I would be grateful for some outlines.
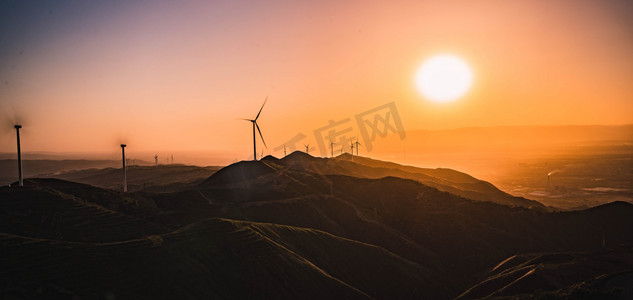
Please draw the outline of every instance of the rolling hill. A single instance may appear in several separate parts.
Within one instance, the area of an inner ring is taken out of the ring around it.
[[[221,168],[213,166],[206,167],[192,166],[176,164],[169,165],[147,166],[141,166],[135,165],[127,167],[128,191],[136,191],[143,190],[155,192],[167,192],[181,190],[191,188]],[[68,171],[48,176],[47,177],[62,179],[91,185],[109,189],[118,190],[122,190],[122,169],[120,168],[105,168],[101,169],[93,168],[89,169]]]
[[[598,252],[529,253],[512,256],[491,269],[486,278],[459,296],[457,299],[505,299],[509,298],[518,299],[631,299],[633,295],[633,247],[623,247],[618,249],[605,250]]]
[[[24,188],[0,187],[0,248],[4,252],[0,262],[0,292],[20,298],[62,297],[99,298],[113,295],[118,297],[261,298],[304,298],[447,299],[459,296],[463,298],[531,296],[538,290],[555,299],[589,289],[617,296],[627,291],[610,289],[627,283],[626,276],[609,281],[605,290],[593,285],[592,279],[633,271],[625,259],[618,269],[581,273],[573,280],[547,281],[559,271],[565,277],[569,269],[548,266],[547,253],[573,256],[568,265],[570,270],[590,258],[581,253],[605,253],[633,245],[633,204],[617,202],[580,211],[556,212],[524,199],[513,199],[497,189],[466,174],[446,169],[421,169],[361,158],[341,156],[333,159],[319,159],[298,152],[281,159],[268,156],[260,161],[244,161],[222,168],[196,185],[189,185],[171,192],[147,190],[127,193],[56,179],[28,179]],[[547,272],[542,273],[537,258],[543,256]],[[518,280],[513,288],[502,289],[518,278],[526,278],[525,284]],[[588,288],[575,289],[583,282]]]
[[[401,298],[432,297],[449,293],[429,269],[376,246],[338,237],[318,230],[271,224],[208,218],[173,230],[139,218],[144,212],[132,208],[123,213],[97,205],[102,200],[111,201],[110,207],[119,206],[116,202],[129,200],[125,194],[57,180],[28,180],[24,190],[0,188],[2,199],[2,218],[0,244],[3,254],[0,260],[0,295],[28,299],[57,297],[104,298],[112,296],[120,297],[267,298],[275,297],[320,299],[325,297],[361,299],[396,297]],[[440,287],[422,289],[421,284]],[[69,191],[82,191],[78,194],[65,194]],[[393,283],[390,278],[399,278]]]

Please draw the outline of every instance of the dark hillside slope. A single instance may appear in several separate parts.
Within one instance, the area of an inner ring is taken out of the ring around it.
[[[276,170],[268,164],[261,161],[242,161],[221,169],[207,179],[202,182],[201,185],[216,185],[243,182],[257,177],[275,172]]]
[[[128,166],[127,171],[127,179],[128,191],[148,190],[162,192],[176,191],[186,189],[196,185],[216,172],[221,167],[202,167],[174,164],[170,165],[146,166]],[[122,169],[117,164],[117,168],[75,170],[52,174],[47,176],[49,178],[56,178],[80,183],[89,184],[98,187],[121,191],[122,189]]]
[[[510,206],[519,206],[529,208],[547,209],[544,205],[536,201],[510,195],[500,190],[490,183],[482,180],[477,179],[465,173],[450,169],[442,168],[431,169],[400,165],[395,163],[371,159],[366,157],[352,156],[348,154],[344,154],[335,158],[340,168],[351,170],[358,174],[365,174],[359,177],[376,178],[385,177],[389,176],[412,179],[420,182],[426,185],[434,187],[442,191],[446,191],[469,199],[481,201],[487,201]]]
[[[167,208],[183,220],[194,220],[206,215],[319,229],[343,237],[379,246],[442,274],[451,274],[450,279],[456,287],[465,288],[473,283],[477,274],[503,258],[519,253],[538,251],[587,251],[601,249],[604,235],[608,247],[633,242],[633,213],[633,205],[622,203],[587,211],[565,212],[551,212],[470,200],[423,184],[418,181],[393,177],[370,179],[347,176],[316,174],[299,166],[283,167],[280,161],[263,162],[277,171],[251,177],[247,180],[217,185],[209,184],[199,186],[198,195],[171,194],[152,197],[157,206]],[[178,205],[197,206],[195,214]],[[306,155],[292,158],[303,162]],[[170,221],[186,223],[175,218]],[[248,172],[247,168],[239,172]]]
[[[3,250],[0,273],[0,295],[12,294],[24,299],[47,298],[63,295],[85,298],[206,298],[258,299],[285,298],[305,299],[430,298],[445,297],[437,288],[422,288],[437,284],[429,271],[377,247],[339,238],[319,231],[275,225],[215,219],[207,219],[170,233],[116,243],[72,243],[30,238],[0,233],[0,246]]]
[[[510,297],[514,299],[631,299],[633,295],[633,248],[627,247],[616,249],[593,252],[533,253],[516,255],[507,259],[496,266],[489,272],[486,278],[459,296],[458,299],[477,299],[481,298],[492,299],[506,299]]]
[[[543,205],[536,201],[510,195],[498,189],[493,185],[464,173],[449,169],[427,169],[401,165],[389,162],[385,162],[368,158],[343,154],[335,158],[324,158],[314,157],[300,151],[296,151],[279,160],[269,156],[258,162],[241,162],[230,166],[224,169],[232,169],[233,182],[239,181],[235,174],[240,174],[242,180],[246,179],[246,174],[251,179],[264,175],[261,170],[255,168],[256,165],[267,166],[272,169],[281,171],[308,172],[320,175],[344,175],[361,178],[369,178],[376,179],[386,177],[396,177],[415,180],[429,186],[474,200],[492,202],[512,206],[520,206],[529,208],[548,209]],[[207,181],[203,182],[202,186],[213,184],[216,176],[211,176]]]
[[[5,233],[39,238],[78,242],[110,242],[126,240],[154,234],[167,232],[167,227],[148,221],[142,216],[152,214],[148,205],[144,207],[139,200],[131,196],[97,188],[91,186],[52,179],[26,179],[24,188],[12,188],[4,187],[0,188],[0,232]]]
[[[283,159],[268,157],[258,162],[241,162],[222,169],[195,187],[171,193],[123,193],[60,180],[29,179],[25,188],[0,188],[0,212],[7,219],[0,231],[7,240],[0,249],[13,249],[0,268],[7,269],[0,281],[20,290],[21,284],[59,292],[68,291],[88,298],[110,291],[123,297],[150,297],[170,287],[175,290],[163,292],[168,297],[181,295],[198,298],[250,298],[258,296],[270,298],[306,298],[305,294],[320,298],[360,297],[445,299],[456,296],[479,282],[492,266],[513,255],[538,252],[563,253],[596,251],[633,244],[633,204],[618,202],[582,211],[556,212],[470,199],[415,180],[398,177],[349,176],[335,160],[314,158],[298,152]],[[62,263],[75,257],[85,266],[93,265],[104,274],[94,277],[104,283],[97,283],[72,267],[68,275],[57,275]],[[447,171],[458,182],[472,179]],[[34,267],[44,276],[33,278],[30,272]],[[11,279],[11,272],[20,274],[22,282]],[[356,168],[353,172],[372,172],[376,169]],[[139,285],[152,290],[143,295]],[[148,276],[135,283],[128,279]],[[195,277],[188,285],[184,278]],[[87,208],[98,207],[97,213]],[[38,258],[31,263],[29,257]]]

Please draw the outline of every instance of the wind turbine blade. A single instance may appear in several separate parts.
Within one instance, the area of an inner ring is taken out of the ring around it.
[[[242,120],[251,121],[251,122],[254,120],[243,118],[236,118],[236,120]]]
[[[256,121],[260,115],[262,110],[263,110],[263,108],[267,101],[267,96],[261,108],[260,109],[260,110],[254,120]]]
[[[255,124],[256,126],[260,136],[265,147],[267,148],[267,146],[264,140],[263,136],[259,127],[257,123],[255,121]]]

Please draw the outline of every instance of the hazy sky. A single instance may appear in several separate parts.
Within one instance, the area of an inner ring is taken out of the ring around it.
[[[16,118],[24,124],[23,143],[24,151],[115,151],[119,142],[126,141],[130,150],[150,151],[154,149],[234,151],[239,158],[252,154],[251,124],[236,118],[253,118],[267,95],[269,99],[259,122],[269,147],[266,153],[301,132],[306,135],[305,143],[311,142],[313,130],[328,124],[328,120],[341,121],[393,100],[406,130],[502,125],[633,124],[633,1],[542,1],[3,1],[0,5],[0,106],[6,129],[1,132],[0,152],[15,151],[11,122]],[[424,99],[416,89],[412,78],[423,61],[430,55],[451,53],[464,59],[474,71],[474,86],[462,99],[449,103],[434,103]]]

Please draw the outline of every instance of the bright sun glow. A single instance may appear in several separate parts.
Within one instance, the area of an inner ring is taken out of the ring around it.
[[[419,91],[427,98],[433,101],[440,102],[447,102],[455,100],[463,96],[471,87],[473,76],[469,67],[464,61],[457,57],[452,55],[440,55],[429,58],[424,63],[417,72],[415,78],[415,83]]]

